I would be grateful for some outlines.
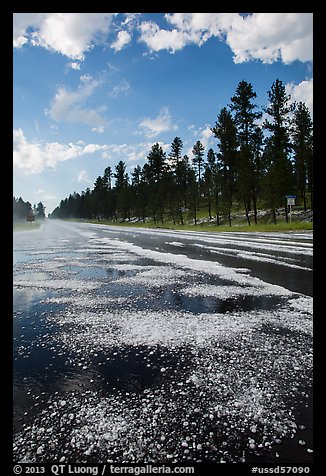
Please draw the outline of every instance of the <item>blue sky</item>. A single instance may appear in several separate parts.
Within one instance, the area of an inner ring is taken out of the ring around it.
[[[172,13],[168,14],[130,13],[15,13],[13,17],[14,79],[14,182],[13,187],[14,195],[35,204],[42,200],[48,214],[69,194],[90,188],[108,165],[113,169],[120,159],[127,163],[127,170],[130,174],[136,165],[143,165],[152,145],[158,141],[168,154],[175,135],[181,137],[183,144],[183,153],[192,158],[191,150],[196,140],[201,140],[207,150],[211,147],[217,152],[216,141],[210,131],[221,108],[229,104],[239,82],[245,80],[251,83],[257,95],[257,106],[266,106],[268,102],[268,91],[275,80],[280,78],[293,100],[305,102],[312,113],[313,78],[312,57],[313,13],[252,13],[247,15],[235,13]]]

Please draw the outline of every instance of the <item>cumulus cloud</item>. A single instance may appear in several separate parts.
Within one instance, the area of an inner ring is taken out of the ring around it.
[[[171,24],[172,29],[162,29],[154,22],[143,21],[139,26],[140,34],[140,40],[146,44],[150,51],[155,52],[165,49],[174,52],[183,48],[188,44],[192,43],[200,46],[210,38],[215,37],[227,43],[233,52],[235,62],[239,63],[251,60],[259,60],[265,63],[271,63],[278,60],[288,63],[298,60],[303,61],[312,61],[313,18],[311,13],[255,13],[248,15],[241,15],[237,13],[173,13],[165,15],[167,22]]]
[[[141,121],[139,125],[146,137],[153,138],[159,135],[160,133],[168,131],[173,131],[177,129],[177,126],[172,123],[172,119],[168,107],[164,106],[160,111],[158,116],[154,119],[146,118]]]
[[[229,30],[226,31],[227,38],[227,42],[234,54],[234,61],[238,63],[254,59],[259,60],[265,63],[271,63],[277,60],[281,60],[285,63],[290,63],[296,60],[305,61],[311,61],[313,58],[313,18],[312,13],[256,13],[236,20]]]
[[[71,160],[86,154],[92,154],[96,152],[104,153],[108,149],[108,145],[88,144],[84,145],[70,143],[68,144],[62,144],[57,142],[45,143],[36,140],[30,141],[27,140],[22,129],[15,129],[13,133],[13,165],[27,174],[35,174],[40,173],[47,168],[55,168],[57,164],[64,161]]]
[[[173,53],[190,44],[202,45],[209,39],[214,37],[227,43],[233,52],[234,62],[239,63],[254,60],[270,63],[280,60],[287,64],[296,61],[311,61],[313,48],[313,13],[254,13],[250,14],[230,13],[171,13],[164,16],[169,27],[163,28],[153,21],[142,21],[139,14],[125,14],[126,18],[120,24],[120,29],[115,40],[109,46],[117,52],[126,47],[132,40],[131,32],[136,29],[140,32],[140,41],[144,42],[151,52],[167,50]],[[72,60],[67,66],[77,70],[79,63],[85,58],[85,54],[97,45],[106,43],[116,14],[108,13],[14,13],[13,44],[15,48],[21,48],[26,44],[43,47],[49,50],[58,52]]]
[[[103,43],[109,31],[113,15],[112,13],[15,13],[13,16],[13,44],[16,49],[27,43],[36,46],[40,46],[52,51],[60,53],[75,61],[81,61],[85,58],[85,53],[91,49],[96,45]]]
[[[118,32],[117,39],[110,45],[112,49],[116,50],[114,51],[119,51],[126,47],[131,41],[131,34],[128,32],[124,30],[122,30]]]
[[[286,90],[286,93],[291,95],[291,101],[300,102],[300,101],[306,104],[310,112],[311,116],[313,116],[313,80],[312,79],[306,80],[298,84],[290,83],[285,86]]]
[[[21,48],[25,44],[29,42],[29,35],[27,32],[28,28],[34,29],[39,28],[39,26],[44,20],[47,14],[45,13],[13,13],[13,48]]]
[[[49,109],[46,112],[52,119],[58,122],[62,121],[70,123],[82,123],[92,127],[99,132],[103,132],[106,121],[102,114],[106,109],[105,105],[97,108],[87,108],[84,104],[89,97],[91,96],[100,84],[100,82],[94,79],[89,75],[84,75],[80,77],[81,83],[79,87],[76,91],[69,91],[63,86],[59,87],[51,104]]]
[[[163,49],[167,49],[174,53],[176,51],[182,49],[185,45],[191,41],[187,32],[180,31],[176,29],[170,30],[160,29],[158,25],[154,22],[142,22],[140,26],[141,37],[140,38],[141,41],[145,42],[150,51],[159,51]]]

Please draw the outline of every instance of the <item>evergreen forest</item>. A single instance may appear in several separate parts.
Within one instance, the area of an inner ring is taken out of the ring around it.
[[[32,208],[31,203],[27,201],[25,202],[22,197],[16,198],[14,195],[13,200],[13,223],[20,223],[26,221],[31,221],[29,222],[40,220],[45,220],[45,207],[41,201],[36,205],[34,204]]]
[[[191,158],[183,154],[183,141],[178,136],[173,139],[168,153],[164,152],[159,143],[154,143],[149,151],[143,166],[137,165],[131,173],[127,173],[127,164],[121,160],[113,168],[109,166],[96,178],[93,189],[88,188],[80,193],[73,192],[61,202],[48,218],[71,218],[125,221],[136,219],[143,222],[150,221],[161,223],[167,221],[183,225],[187,219],[197,224],[199,210],[206,209],[208,218],[216,224],[232,224],[232,212],[242,210],[249,225],[258,222],[259,210],[270,210],[270,221],[276,223],[279,209],[283,209],[288,222],[287,195],[296,195],[297,204],[304,210],[313,209],[313,122],[308,108],[303,102],[291,103],[282,81],[277,78],[268,92],[268,106],[259,109],[255,102],[257,96],[251,84],[244,80],[240,81],[228,105],[221,109],[211,130],[216,141],[216,150],[208,149],[198,139],[193,145]]]

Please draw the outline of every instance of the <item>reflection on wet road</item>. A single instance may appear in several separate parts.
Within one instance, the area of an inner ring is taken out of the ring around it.
[[[312,233],[211,233],[152,230],[50,221],[36,231],[14,233],[14,454],[16,462],[129,462],[136,463],[255,462],[304,463],[312,460]]]

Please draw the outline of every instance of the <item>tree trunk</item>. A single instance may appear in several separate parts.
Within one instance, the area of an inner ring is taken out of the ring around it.
[[[306,203],[306,193],[304,188],[303,193],[303,198],[304,206],[304,210],[305,212],[307,208]]]
[[[253,196],[253,200],[254,214],[254,222],[257,226],[257,208],[256,195],[254,192]]]
[[[289,220],[288,215],[288,210],[287,197],[285,200],[285,216],[286,222],[287,224]]]
[[[249,227],[251,223],[250,224],[250,219],[248,209],[248,205],[246,201],[246,199],[244,196],[244,203],[246,216],[248,223]]]
[[[211,202],[209,197],[208,206],[209,219],[212,220],[211,211]]]
[[[218,227],[220,223],[219,222],[219,205],[218,192],[216,192],[215,200],[216,206],[216,220]]]

